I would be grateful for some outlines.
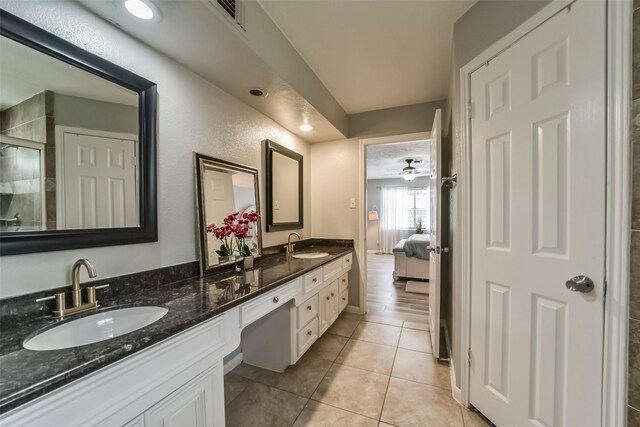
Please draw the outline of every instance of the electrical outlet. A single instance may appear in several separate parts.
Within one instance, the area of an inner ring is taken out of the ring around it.
[[[278,210],[280,209],[279,202],[280,201],[276,200],[273,203],[273,208],[274,210]]]
[[[356,207],[356,200],[355,198],[351,198],[350,201],[350,205],[348,206],[352,209],[355,209]]]

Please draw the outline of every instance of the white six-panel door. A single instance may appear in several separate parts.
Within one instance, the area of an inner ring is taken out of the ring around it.
[[[89,228],[134,227],[139,224],[139,211],[137,203],[136,158],[136,144],[135,140],[78,133],[64,132],[59,142],[62,146],[59,178],[63,179],[60,186],[64,196],[60,198],[59,223],[61,228]]]
[[[429,283],[429,300],[430,334],[434,357],[439,357],[440,327],[440,306],[442,233],[442,222],[441,213],[442,209],[441,186],[441,171],[442,163],[441,159],[442,155],[441,146],[441,110],[436,110],[431,133],[430,156],[430,168],[431,172],[430,181],[430,232]]]
[[[571,8],[556,15],[471,75],[472,226],[471,319],[471,403],[498,426],[600,426],[601,413],[605,232],[605,1],[577,0]],[[593,279],[595,286],[591,292],[570,291],[564,283],[578,274]]]

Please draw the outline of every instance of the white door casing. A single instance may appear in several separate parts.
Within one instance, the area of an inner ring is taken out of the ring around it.
[[[441,145],[441,110],[436,110],[431,133],[430,156],[430,168],[431,172],[429,193],[430,193],[430,243],[429,270],[429,306],[430,332],[433,354],[439,358],[440,326],[440,300],[442,244],[442,220],[441,216],[442,206],[441,190],[442,164],[441,158],[442,154]]]
[[[134,227],[139,225],[139,210],[137,204],[137,183],[136,142],[134,138],[111,136],[108,133],[88,130],[71,132],[63,130],[57,133],[59,145],[56,175],[59,180],[60,196],[58,200],[58,228],[93,228]]]
[[[205,199],[205,216],[207,224],[214,224],[219,227],[223,225],[223,219],[230,214],[235,213],[235,199],[232,172],[209,168],[205,166],[203,173],[204,193],[208,195]],[[207,246],[210,265],[218,262],[218,255],[215,251],[220,248],[220,242],[213,233],[207,233]]]
[[[578,1],[521,39],[511,47],[471,74],[471,210],[471,349],[470,402],[497,425],[572,426],[600,425],[601,414],[604,283],[606,149],[605,122],[605,2]],[[580,274],[590,277],[596,285],[590,293],[571,292],[565,286],[565,281]]]

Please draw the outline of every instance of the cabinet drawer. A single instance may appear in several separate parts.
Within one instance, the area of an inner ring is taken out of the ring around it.
[[[350,253],[347,255],[342,257],[342,268],[343,270],[347,270],[351,269],[352,265],[353,261],[352,263],[353,258],[352,257],[352,253]]]
[[[342,261],[339,259],[325,265],[322,269],[323,271],[323,279],[325,283],[330,282],[338,278],[342,270]]]
[[[241,328],[246,326],[270,312],[276,309],[295,297],[297,293],[297,288],[298,282],[296,281],[275,289],[240,306],[239,313],[240,318],[239,321]]]
[[[318,295],[316,294],[307,300],[301,305],[297,307],[297,329],[298,329],[305,325],[318,314]]]
[[[296,340],[297,358],[301,357],[311,345],[315,342],[318,337],[318,319],[314,318],[311,322],[299,331],[296,335]]]
[[[314,291],[316,291],[322,286],[323,280],[323,275],[322,268],[319,268],[308,273],[304,276],[303,283],[303,294],[305,295]]]
[[[348,288],[348,273],[344,273],[339,279],[339,292],[342,292]]]
[[[348,304],[348,289],[344,289],[340,294],[339,305],[339,311],[341,312],[345,309]]]

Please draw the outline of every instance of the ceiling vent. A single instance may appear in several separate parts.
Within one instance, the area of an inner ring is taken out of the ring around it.
[[[244,5],[242,1],[238,0],[210,0],[210,2],[218,7],[223,13],[226,17],[234,22],[236,27],[243,33],[247,31],[246,26],[246,18]]]

